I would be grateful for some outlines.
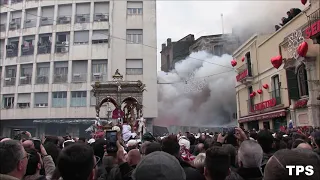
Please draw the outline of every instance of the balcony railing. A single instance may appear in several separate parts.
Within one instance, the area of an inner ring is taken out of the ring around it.
[[[320,8],[318,9],[309,15],[308,16],[309,23],[312,23],[320,19]]]
[[[280,91],[281,93],[280,89],[276,89],[278,90],[274,90],[270,92],[270,96],[272,100],[273,98],[276,99],[276,105],[282,104],[281,103],[281,96]]]
[[[15,86],[16,78],[14,77],[6,77],[8,78],[4,78],[4,86]]]
[[[14,4],[19,3],[24,1],[22,0],[11,0],[11,4]]]
[[[72,82],[78,83],[82,82],[86,82],[87,80],[87,74],[74,73],[72,76]]]
[[[36,77],[36,84],[48,84],[49,82],[49,75],[43,76],[45,75],[40,75]]]
[[[21,28],[21,18],[14,18],[13,20],[12,18],[9,24],[9,30],[16,30]]]
[[[53,24],[53,18],[46,17],[42,17],[40,20],[40,26],[54,25]]]
[[[0,32],[5,32],[6,30],[6,24],[0,24]]]
[[[57,24],[70,24],[71,22],[71,16],[58,16],[57,19]]]
[[[54,77],[53,82],[56,83],[66,83],[68,79],[68,75],[66,74],[58,74],[54,75]]]
[[[76,14],[75,17],[75,23],[86,23],[90,22],[90,14]]]
[[[33,55],[34,53],[34,46],[33,45],[29,45],[27,46],[21,45],[21,54],[22,56]]]
[[[99,13],[95,13],[94,16],[94,21],[96,22],[105,21],[109,21],[109,14],[105,13],[107,14]]]
[[[43,44],[39,43],[38,46],[38,54],[46,54],[51,53],[51,43],[49,44]]]
[[[69,51],[69,45],[65,44],[56,44],[56,48],[55,52],[58,53],[68,53]]]
[[[19,84],[20,85],[24,85],[31,84],[32,78],[32,76],[22,76],[18,79],[20,79]]]
[[[8,58],[15,57],[18,55],[18,51],[17,47],[16,47],[13,45],[7,45],[6,48],[7,56]]]
[[[143,73],[143,69],[141,68],[126,68],[126,74],[129,75],[142,75]]]
[[[28,19],[30,20],[25,20],[24,24],[24,28],[29,28],[36,27],[37,23],[36,21],[38,20],[35,19]]]
[[[93,73],[91,77],[92,77],[92,81],[95,82],[106,82],[107,80],[107,74],[105,73]]]

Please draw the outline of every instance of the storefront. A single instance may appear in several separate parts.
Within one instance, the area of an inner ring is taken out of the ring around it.
[[[276,130],[280,128],[280,126],[287,125],[287,116],[286,109],[278,109],[280,110],[275,110],[267,112],[257,114],[244,117],[242,117],[237,121],[241,124],[243,124],[245,129],[249,130],[256,129],[256,130],[261,129],[267,128],[268,129]]]

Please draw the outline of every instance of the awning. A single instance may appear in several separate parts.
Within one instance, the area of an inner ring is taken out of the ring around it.
[[[94,117],[93,119],[49,119],[37,120],[33,120],[33,123],[44,124],[91,124],[95,123]],[[107,122],[107,120],[100,120],[103,122]]]
[[[274,111],[261,114],[254,115],[240,118],[238,121],[240,123],[242,123],[252,121],[259,120],[270,119],[280,117],[286,116],[286,111],[285,109],[281,109],[281,110]]]

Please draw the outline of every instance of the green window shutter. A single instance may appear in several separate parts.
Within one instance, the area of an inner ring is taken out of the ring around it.
[[[289,99],[291,99],[295,100],[300,99],[298,84],[297,74],[296,74],[294,69],[287,69],[286,71],[287,81],[287,85],[289,97]]]

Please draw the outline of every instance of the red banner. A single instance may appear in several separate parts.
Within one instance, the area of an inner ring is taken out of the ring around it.
[[[276,106],[276,99],[274,98],[266,101],[264,101],[262,102],[254,105],[254,106],[251,107],[251,112],[264,110],[264,109]]]
[[[243,71],[236,76],[236,80],[239,81],[240,81],[248,76],[248,69],[247,69]]]
[[[320,33],[320,18],[319,20],[315,22],[309,26],[304,30],[306,38],[305,36],[305,38],[309,39],[310,37],[317,34],[318,33]]]

